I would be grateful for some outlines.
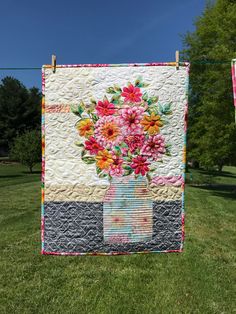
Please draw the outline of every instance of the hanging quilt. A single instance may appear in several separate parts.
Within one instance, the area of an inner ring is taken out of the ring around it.
[[[42,177],[42,253],[59,255],[108,254],[106,255],[157,252],[181,252],[183,248],[184,228],[184,184],[187,99],[189,65],[185,62],[177,69],[174,63],[153,63],[151,64],[135,64],[61,65],[53,72],[51,66],[43,66],[42,77],[43,92],[42,121],[43,164]]]

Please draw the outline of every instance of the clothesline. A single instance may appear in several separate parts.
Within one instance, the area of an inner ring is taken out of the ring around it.
[[[194,61],[189,63],[192,65],[210,65],[231,64],[231,61]],[[42,70],[42,67],[0,67],[0,70],[4,71],[7,70]],[[59,65],[54,68],[61,68],[61,66]],[[180,65],[186,62],[179,62]]]

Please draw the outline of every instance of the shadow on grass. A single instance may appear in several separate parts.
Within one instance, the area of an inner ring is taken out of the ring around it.
[[[224,171],[221,172],[217,171],[209,171],[202,169],[198,169],[198,171],[201,175],[202,174],[215,177],[221,177],[219,176],[225,177],[229,177],[236,178],[236,174],[230,173],[232,172]],[[191,172],[191,168],[189,172],[190,174]]]
[[[24,175],[36,175],[41,174],[41,171],[37,170],[35,172],[34,170],[31,174],[29,171],[22,171],[21,174],[12,174],[4,175],[0,175],[0,179],[9,179],[18,178],[22,177],[22,178],[26,176]]]
[[[0,179],[7,178],[12,178],[21,177],[24,175],[18,174],[14,175],[13,173],[12,175],[10,174],[8,175],[0,175]]]
[[[221,197],[226,198],[228,198],[236,200],[236,185],[232,185],[216,184],[212,184],[214,185],[208,184],[210,185],[198,185],[200,186],[191,185],[195,188],[197,188],[210,191],[212,192],[212,195]]]

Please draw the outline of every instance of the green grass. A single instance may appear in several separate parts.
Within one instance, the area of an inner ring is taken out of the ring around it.
[[[202,184],[206,183],[211,184],[223,184],[236,185],[236,167],[226,166],[225,166],[221,174],[219,172],[215,171],[208,172],[204,170],[189,169],[189,171],[186,175],[187,182],[194,184]]]
[[[0,247],[1,251],[0,270],[0,313],[115,313],[119,314],[134,313],[146,314],[151,313],[235,313],[236,309],[234,301],[236,293],[235,288],[235,211],[236,207],[235,190],[223,187],[219,190],[215,187],[205,188],[186,186],[186,234],[185,251],[181,254],[155,254],[105,257],[91,256],[84,257],[40,256],[40,173],[31,174],[24,173],[25,169],[18,165],[0,165],[1,178]],[[235,181],[236,168],[227,168],[228,176],[221,176],[217,177],[221,184]]]

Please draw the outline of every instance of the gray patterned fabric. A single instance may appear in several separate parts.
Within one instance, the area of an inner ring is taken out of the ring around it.
[[[109,244],[103,242],[103,203],[71,202],[45,202],[44,207],[44,216],[45,220],[44,235],[44,251],[48,253],[112,253],[154,251],[179,250],[181,245],[181,223],[182,201],[161,201],[157,202],[153,202],[153,236],[151,241],[135,243]]]

